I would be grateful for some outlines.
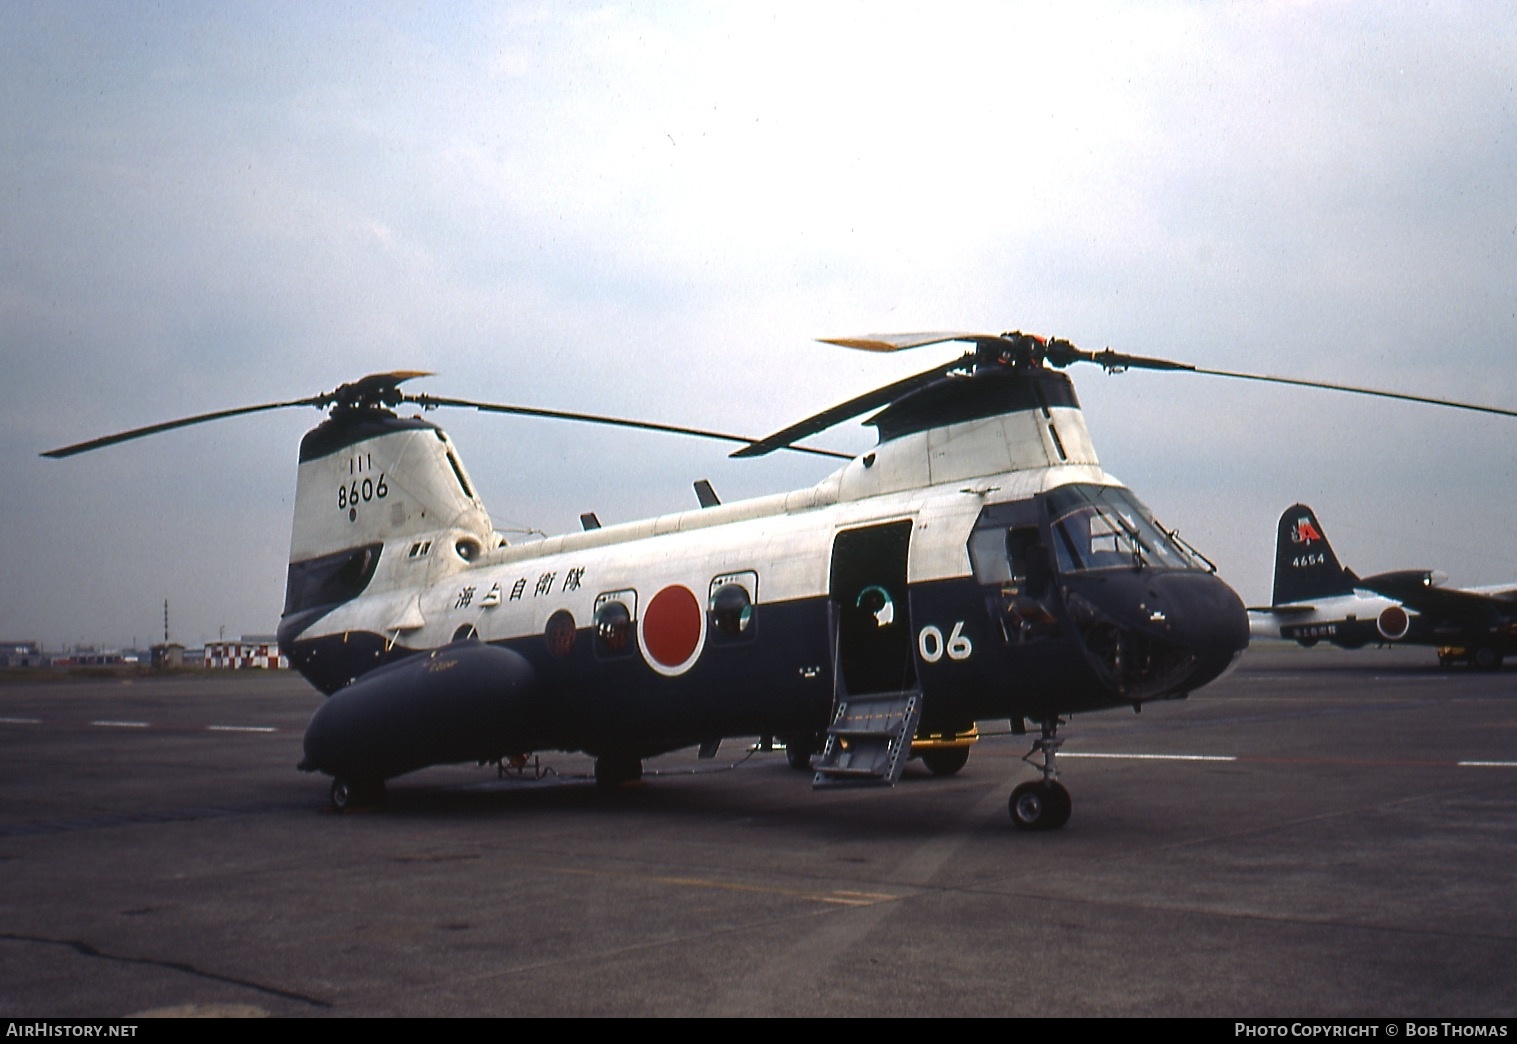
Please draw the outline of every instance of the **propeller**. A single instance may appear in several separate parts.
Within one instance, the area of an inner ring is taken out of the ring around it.
[[[331,391],[308,397],[235,408],[196,415],[133,429],[44,452],[42,456],[55,459],[65,458],[133,440],[203,423],[245,415],[293,407],[332,408],[334,416],[342,413],[382,409],[410,403],[427,410],[442,407],[470,408],[485,412],[575,421],[704,438],[747,445],[755,442],[753,437],[709,430],[599,415],[404,393],[399,386],[410,379],[433,375],[425,371],[394,371],[369,375]],[[850,454],[799,445],[788,445],[783,448],[796,452],[851,460]]]
[[[1114,374],[1130,369],[1189,372],[1203,375],[1320,389],[1516,417],[1517,410],[1330,382],[1204,368],[1178,361],[1116,352],[1109,347],[1099,351],[1083,350],[1068,342],[1015,331],[1001,334],[950,332],[871,334],[855,337],[821,339],[825,343],[874,352],[894,352],[948,342],[968,342],[975,349],[954,361],[906,378],[833,407],[733,452],[732,457],[753,457],[789,447],[790,442],[816,433],[893,401],[899,396],[956,373],[970,374],[994,367],[1033,369],[1049,366],[1063,368],[1078,362],[1091,362]]]

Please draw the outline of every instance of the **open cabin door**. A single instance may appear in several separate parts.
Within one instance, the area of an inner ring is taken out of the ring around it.
[[[896,782],[907,759],[920,715],[920,690],[917,680],[907,595],[907,566],[913,521],[909,519],[839,531],[833,545],[829,585],[834,634],[834,710],[822,756],[818,762],[814,786]]]

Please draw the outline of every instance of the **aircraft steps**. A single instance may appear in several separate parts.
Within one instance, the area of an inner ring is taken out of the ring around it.
[[[812,787],[876,785],[895,785],[908,758],[920,715],[920,689],[902,692],[850,696],[840,699],[821,755],[816,764]]]

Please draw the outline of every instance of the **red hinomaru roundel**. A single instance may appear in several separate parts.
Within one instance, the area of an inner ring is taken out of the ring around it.
[[[681,585],[663,587],[650,601],[639,618],[637,631],[639,647],[647,663],[660,674],[671,676],[682,674],[695,663],[705,643],[707,628],[706,616],[697,597],[687,588]]]

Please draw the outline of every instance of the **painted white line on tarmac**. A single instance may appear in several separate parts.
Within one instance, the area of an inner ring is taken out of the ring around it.
[[[224,732],[261,733],[272,733],[277,730],[273,727],[229,725],[208,725],[207,731]]]
[[[149,728],[151,724],[147,722],[135,721],[97,720],[89,723],[93,726],[102,727],[125,728]]]
[[[1367,764],[1363,759],[1315,758],[1291,758],[1214,755],[1071,752],[1060,751],[1058,758],[1191,762],[1279,762],[1325,764]],[[1517,768],[1517,761],[1479,760],[1460,760],[1451,763],[1445,761],[1385,762],[1389,764],[1413,764],[1426,767],[1450,766],[1461,767]]]
[[[1236,756],[1211,755],[1118,753],[1066,752],[1061,752],[1058,757],[1065,758],[1112,759],[1132,760],[1177,761],[1230,762],[1239,760]]]

